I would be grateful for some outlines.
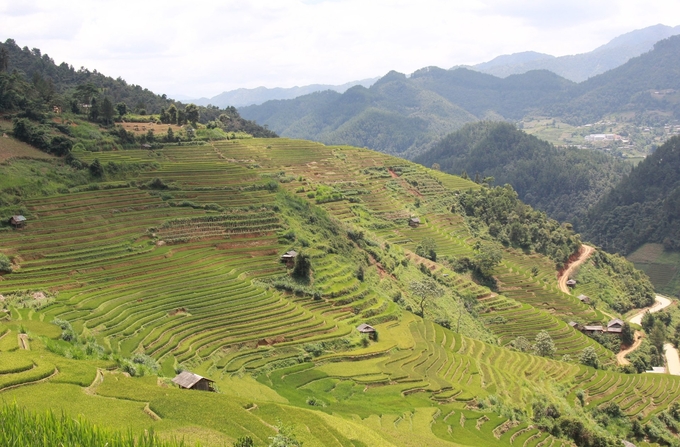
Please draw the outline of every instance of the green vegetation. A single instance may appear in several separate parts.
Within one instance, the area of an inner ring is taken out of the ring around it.
[[[103,430],[124,433],[156,433],[159,440],[183,439],[186,444],[219,445],[391,446],[410,445],[568,445],[586,438],[605,446],[635,435],[629,424],[634,420],[658,439],[671,439],[674,425],[663,415],[680,396],[680,381],[674,377],[619,373],[612,350],[568,326],[570,320],[604,323],[609,317],[558,289],[555,266],[581,246],[572,230],[521,203],[512,188],[493,188],[368,150],[283,139],[246,138],[148,148],[94,152],[74,147],[68,165],[62,161],[12,160],[0,166],[7,215],[20,212],[29,218],[24,228],[3,227],[1,252],[13,267],[0,281],[0,400],[38,414],[64,414],[69,421],[80,416]],[[169,380],[184,369],[214,380],[217,393],[180,390]],[[606,287],[625,290],[627,269],[616,276],[605,261],[593,266],[612,278]],[[281,255],[293,249],[299,253],[294,264],[281,262]],[[596,359],[597,370],[580,363],[583,352]],[[358,333],[357,326],[366,323],[376,330],[372,335]],[[81,119],[83,129],[100,127]],[[610,401],[621,411],[610,411]]]
[[[24,447],[50,447],[58,445],[81,446],[144,447],[166,447],[185,446],[183,442],[161,440],[153,431],[136,436],[132,434],[112,431],[99,428],[82,419],[77,420],[65,415],[57,416],[52,411],[39,415],[33,414],[15,405],[6,405],[0,406],[0,444],[9,446]]]
[[[548,143],[515,128],[512,124],[499,122],[481,122],[467,125],[458,131],[445,137],[430,150],[416,157],[415,161],[426,166],[438,164],[443,171],[458,175],[465,173],[470,176],[482,178],[492,177],[497,185],[511,184],[521,200],[560,221],[578,222],[598,199],[617,184],[629,167],[622,161],[607,154],[570,148],[557,148]]]
[[[665,250],[663,244],[653,243],[648,243],[643,245],[638,249],[627,257],[628,260],[634,263],[635,267],[643,271],[648,275],[656,290],[660,293],[672,296],[678,296],[680,293],[680,251],[669,251]]]
[[[597,305],[601,301],[614,311],[623,314],[634,308],[643,308],[653,305],[655,298],[654,289],[648,277],[641,270],[636,270],[632,263],[618,255],[612,255],[602,251],[596,251],[586,264],[581,267],[575,277],[577,284],[573,292],[578,295],[583,294],[589,297],[591,301]]]

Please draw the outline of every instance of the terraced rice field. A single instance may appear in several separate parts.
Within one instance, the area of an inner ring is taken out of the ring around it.
[[[492,397],[524,409],[556,387],[567,391],[566,401],[574,402],[577,390],[584,390],[588,409],[614,400],[627,415],[639,415],[646,421],[680,397],[680,379],[663,375],[621,375],[502,348],[520,335],[531,339],[541,330],[549,331],[557,348],[556,359],[567,353],[575,359],[587,345],[595,348],[603,364],[613,360],[613,354],[565,323],[570,320],[601,321],[604,315],[558,290],[553,264],[539,257],[508,250],[496,270],[499,292],[494,293],[444,264],[428,261],[413,254],[418,244],[427,237],[435,241],[439,258],[473,256],[476,240],[462,216],[449,212],[457,191],[480,185],[367,150],[345,147],[329,147],[307,141],[248,139],[156,150],[76,154],[85,161],[155,162],[156,169],[140,173],[132,182],[115,182],[25,202],[29,222],[25,229],[3,232],[0,252],[14,257],[19,267],[0,281],[0,293],[7,297],[40,291],[50,298],[34,298],[38,309],[13,309],[0,325],[0,396],[22,396],[30,383],[47,393],[54,384],[87,387],[87,394],[110,398],[122,416],[134,405],[161,418],[185,418],[197,426],[204,424],[222,445],[248,433],[264,444],[278,418],[293,415],[306,424],[305,445],[367,445],[356,436],[360,433],[376,445],[465,445],[568,446],[570,442],[475,406],[480,401]],[[34,337],[32,351],[20,350],[21,330],[55,340],[61,335],[58,327],[49,323],[54,317],[69,321],[76,333],[93,337],[106,351],[128,358],[143,352],[160,362],[166,375],[183,366],[214,378],[226,396],[188,401],[179,391],[97,370],[112,367],[111,362],[89,363],[61,357],[44,348],[45,338]],[[478,298],[480,316],[499,344],[487,344],[412,315],[395,302],[395,292],[408,293],[408,281],[421,273],[413,264],[424,264],[430,273],[462,295]],[[357,241],[345,242],[361,255],[350,256],[313,224],[318,216],[302,206],[307,203],[324,209],[338,233],[360,229],[366,245],[398,257],[403,279],[387,269],[375,253],[359,250]],[[314,294],[283,292],[270,284],[290,272],[278,257],[288,250],[302,247],[312,261]],[[346,347],[360,339],[354,328],[363,321],[377,327],[379,340]],[[331,190],[339,194],[330,201],[320,200],[316,193]],[[366,280],[357,274],[357,260],[366,261]],[[407,219],[419,216],[422,224],[412,229]]]

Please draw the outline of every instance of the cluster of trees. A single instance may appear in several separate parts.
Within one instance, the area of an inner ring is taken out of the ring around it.
[[[480,122],[466,125],[458,131],[445,137],[431,149],[413,160],[427,166],[438,166],[440,170],[465,177],[472,176],[478,181],[492,176],[497,184],[511,184],[522,201],[547,213],[554,219],[573,222],[577,226],[589,208],[593,205],[622,178],[629,168],[624,162],[605,153],[568,148],[556,148],[551,144],[517,129],[512,124],[501,122]]]
[[[170,124],[192,124],[195,128],[197,123],[206,124],[211,121],[220,122],[220,127],[229,132],[242,131],[258,137],[277,137],[275,133],[255,123],[242,119],[234,107],[223,109],[212,106],[203,107],[192,104],[186,105],[135,85],[128,85],[122,78],[114,79],[84,68],[77,70],[65,63],[58,65],[47,55],[42,55],[39,49],[20,48],[11,38],[0,44],[0,112],[20,113],[24,117],[37,121],[44,121],[44,115],[55,107],[63,111],[85,115],[93,122],[109,126],[129,113],[144,115],[161,113],[161,121]],[[225,116],[219,121],[220,114]]]
[[[680,178],[677,174],[680,170],[680,137],[675,136],[669,140],[631,170],[629,174],[595,206],[590,210],[584,223],[582,233],[588,238],[610,252],[618,252],[625,255],[633,251],[641,245],[648,242],[662,243],[667,250],[680,250]]]
[[[52,127],[46,125],[33,122],[26,118],[15,118],[13,124],[13,133],[14,137],[35,147],[49,153],[59,156],[63,156],[69,154],[73,146],[73,141],[65,136],[61,135],[53,135]]]
[[[579,235],[574,233],[570,224],[561,225],[556,221],[549,218],[545,213],[533,209],[520,201],[516,192],[508,184],[503,187],[485,187],[475,191],[469,190],[458,195],[458,203],[451,211],[464,213],[468,218],[469,223],[473,226],[480,224],[484,225],[488,230],[489,235],[504,245],[540,253],[550,258],[560,267],[567,261],[570,256],[580,248],[581,244]]]

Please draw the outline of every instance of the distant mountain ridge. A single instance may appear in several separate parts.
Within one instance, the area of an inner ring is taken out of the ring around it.
[[[631,59],[623,65],[578,84],[561,77],[547,70],[535,70],[502,78],[464,68],[453,70],[429,67],[416,71],[410,76],[392,71],[368,88],[356,85],[342,94],[334,92],[315,93],[290,100],[269,101],[261,105],[239,108],[242,116],[268,126],[277,133],[286,137],[310,139],[329,144],[349,144],[410,158],[424,152],[445,135],[459,129],[466,123],[481,120],[516,121],[528,116],[547,116],[559,118],[575,126],[596,121],[612,113],[642,114],[652,111],[680,118],[680,76],[680,36],[674,36],[656,43],[653,50]],[[655,90],[662,90],[669,94],[655,95]]]
[[[659,24],[642,29],[633,31],[614,38],[608,43],[586,53],[558,57],[531,51],[499,56],[489,61],[469,67],[474,70],[500,77],[506,77],[513,74],[521,74],[533,70],[546,69],[575,82],[580,82],[622,65],[632,58],[651,50],[656,42],[675,35],[680,34],[680,26],[672,27]]]
[[[241,88],[234,90],[226,91],[211,98],[203,98],[192,100],[193,103],[204,106],[211,105],[217,106],[222,108],[230,106],[239,107],[254,105],[258,105],[271,100],[293,99],[305,95],[317,92],[329,90],[341,93],[343,93],[353,86],[360,85],[364,87],[369,87],[379,79],[379,77],[354,81],[338,85],[316,84],[302,86],[297,86],[289,88],[268,88],[263,86],[251,89]]]

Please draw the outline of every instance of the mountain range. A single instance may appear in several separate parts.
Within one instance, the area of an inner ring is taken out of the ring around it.
[[[365,87],[369,87],[379,79],[379,77],[350,82],[339,85],[316,84],[286,88],[277,87],[275,88],[269,88],[261,86],[256,88],[241,88],[234,90],[224,92],[210,98],[200,98],[187,101],[204,106],[212,105],[222,108],[230,106],[238,107],[261,104],[269,100],[282,99],[290,99],[320,91],[331,90],[339,93],[343,93],[350,88],[359,85]]]
[[[546,69],[575,82],[580,82],[622,65],[632,58],[651,50],[656,42],[680,33],[680,26],[672,27],[659,24],[618,36],[606,44],[586,53],[556,57],[552,55],[530,51],[498,56],[490,61],[467,67],[474,70],[500,77],[506,77],[513,74],[521,74],[533,70]]]
[[[502,78],[464,68],[449,70],[433,67],[422,68],[409,76],[392,71],[368,88],[356,85],[342,94],[330,91],[315,93],[290,100],[273,100],[260,105],[239,108],[242,116],[268,126],[282,136],[315,140],[330,144],[347,144],[366,147],[408,158],[412,158],[430,148],[438,139],[470,122],[481,120],[520,120],[528,116],[546,116],[559,118],[573,125],[582,125],[616,112],[651,119],[650,111],[657,111],[666,116],[680,116],[680,104],[676,97],[680,89],[680,36],[674,36],[656,43],[653,50],[630,60],[621,66],[577,84],[547,70],[535,70]]]

